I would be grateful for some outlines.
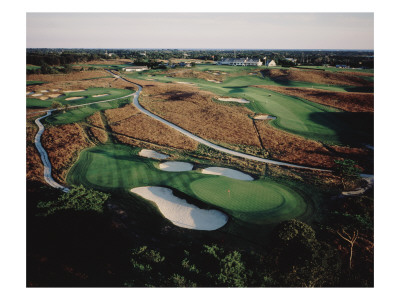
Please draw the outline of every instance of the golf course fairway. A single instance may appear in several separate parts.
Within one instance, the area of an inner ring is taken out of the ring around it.
[[[203,174],[198,170],[182,172],[166,172],[157,168],[157,160],[141,157],[137,154],[141,149],[122,145],[108,144],[87,149],[82,152],[78,160],[68,173],[67,182],[71,185],[77,185],[82,184],[89,187],[106,191],[117,190],[129,191],[133,188],[144,186],[165,186],[184,193],[190,202],[211,208],[217,208],[243,221],[258,223],[271,223],[290,218],[298,217],[306,211],[307,205],[299,194],[291,188],[281,183],[268,179],[249,181],[244,181],[221,176]]]

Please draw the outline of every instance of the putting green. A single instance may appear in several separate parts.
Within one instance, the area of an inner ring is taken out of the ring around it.
[[[139,149],[135,149],[122,145],[109,144],[91,148],[82,152],[79,159],[69,172],[67,178],[69,184],[82,184],[88,187],[107,191],[122,190],[128,191],[134,187],[147,186],[167,186],[186,194],[194,202],[201,201],[226,212],[232,216],[248,222],[259,223],[269,223],[296,217],[306,212],[307,206],[301,196],[291,188],[283,184],[267,179],[251,181],[242,181],[221,176],[203,174],[198,171],[176,172],[164,172],[156,167],[156,161],[138,156]]]

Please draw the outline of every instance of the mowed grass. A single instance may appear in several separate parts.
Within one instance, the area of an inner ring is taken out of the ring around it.
[[[344,113],[343,111],[296,97],[286,95],[260,88],[250,87],[253,85],[269,85],[322,88],[327,90],[345,92],[349,87],[332,86],[302,82],[291,82],[280,85],[279,82],[260,76],[251,75],[243,76],[232,76],[220,84],[196,78],[171,78],[161,74],[150,77],[161,82],[176,82],[178,81],[195,83],[200,89],[206,90],[214,93],[220,96],[226,96],[240,98],[244,98],[252,102],[244,105],[256,113],[265,114],[270,114],[278,118],[268,123],[277,128],[306,138],[315,140],[330,144],[350,145],[364,143],[371,143],[372,140],[370,116],[362,117],[358,123],[357,119],[361,116],[350,113]],[[238,67],[205,65],[194,67],[200,70],[207,70],[211,69],[226,72],[232,67],[234,72],[236,70],[254,69],[254,67]],[[126,75],[130,77],[144,79],[149,79],[144,72],[143,74],[138,74]]]
[[[131,90],[108,88],[90,88],[84,91],[64,93],[65,95],[55,98],[51,98],[46,100],[42,100],[34,98],[27,98],[26,103],[27,108],[34,108],[51,107],[52,103],[56,101],[64,105],[75,105],[93,103],[106,100],[122,97],[130,94],[135,92]],[[73,100],[65,100],[71,97],[84,97],[83,99]],[[42,95],[46,96],[48,94],[55,94],[60,92],[49,92]],[[104,96],[98,97],[93,96],[107,94],[109,94]]]
[[[83,121],[83,120],[96,112],[119,107],[123,105],[127,104],[131,102],[131,97],[121,99],[102,103],[94,103],[90,105],[74,108],[71,109],[65,112],[58,112],[54,113],[50,116],[44,119],[44,123],[56,125],[67,124]]]
[[[302,215],[306,211],[307,206],[300,194],[283,184],[266,179],[251,181],[242,181],[219,176],[202,174],[198,171],[178,172],[168,172],[162,171],[157,168],[158,161],[137,156],[139,150],[123,145],[108,144],[88,149],[82,152],[79,159],[69,172],[67,178],[68,184],[83,184],[89,187],[106,191],[128,191],[134,187],[147,186],[166,186],[185,194],[188,200],[200,206],[206,204],[210,207],[217,208],[243,221],[254,223],[266,224]]]

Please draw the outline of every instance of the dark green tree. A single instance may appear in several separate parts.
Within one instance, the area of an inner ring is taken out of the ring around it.
[[[358,167],[355,161],[350,159],[343,159],[339,160],[334,160],[335,164],[333,170],[333,174],[339,177],[340,178],[344,189],[346,188],[346,183],[350,183],[355,181],[355,180],[360,178],[360,174],[362,170],[360,167]]]

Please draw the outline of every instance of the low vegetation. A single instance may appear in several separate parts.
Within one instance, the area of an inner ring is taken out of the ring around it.
[[[82,129],[78,124],[74,123],[75,124],[70,124],[46,128],[42,136],[42,144],[47,153],[52,166],[52,175],[55,180],[59,182],[64,182],[68,170],[76,160],[81,150],[90,146],[90,144]]]

